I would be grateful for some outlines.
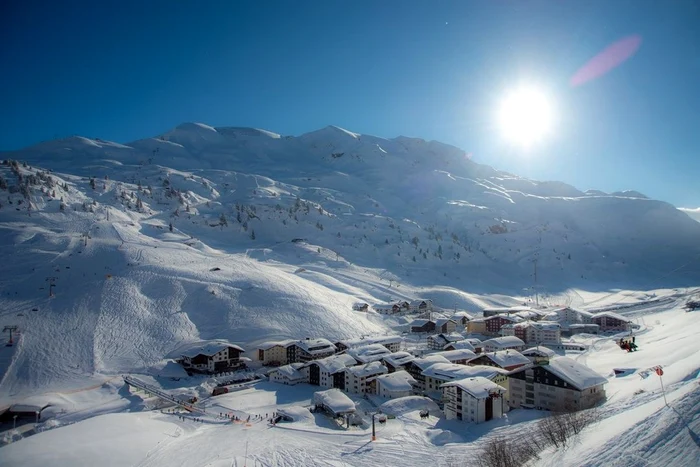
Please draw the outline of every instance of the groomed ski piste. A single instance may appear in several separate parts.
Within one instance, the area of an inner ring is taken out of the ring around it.
[[[699,465],[699,312],[686,312],[682,307],[697,291],[700,226],[672,206],[630,193],[593,196],[556,183],[536,183],[467,162],[457,148],[411,139],[383,140],[331,127],[293,140],[245,129],[217,129],[188,123],[164,136],[124,145],[78,138],[47,143],[10,156],[31,162],[16,169],[25,179],[51,167],[54,186],[32,184],[28,199],[20,192],[2,191],[0,214],[0,327],[17,326],[14,347],[0,346],[0,408],[43,408],[38,425],[25,421],[15,430],[3,423],[1,465],[297,465],[469,465],[492,437],[524,439],[545,411],[513,410],[504,418],[477,425],[446,421],[434,406],[427,421],[418,416],[427,403],[419,398],[391,401],[385,412],[397,415],[378,427],[374,443],[367,423],[346,430],[321,413],[304,413],[319,386],[285,386],[263,381],[246,383],[227,394],[209,398],[214,383],[207,377],[189,377],[171,359],[183,348],[203,341],[226,340],[253,352],[262,341],[319,336],[332,340],[405,331],[406,318],[352,311],[353,302],[384,303],[399,299],[431,298],[438,306],[476,312],[484,307],[532,304],[532,258],[538,258],[539,303],[593,310],[613,310],[636,320],[638,352],[625,353],[607,336],[576,336],[590,347],[588,352],[568,354],[609,379],[602,421],[588,428],[565,450],[543,453],[532,465]],[[123,383],[127,375],[179,398],[197,396],[207,415],[190,414]],[[287,408],[298,420],[270,427],[264,416]],[[375,411],[380,402],[351,395],[362,413]],[[662,365],[666,407],[657,374],[646,370]],[[1,166],[0,172],[11,185],[18,182],[9,167]],[[218,414],[234,415],[250,422],[236,424]],[[631,369],[625,376],[613,376],[613,368]],[[140,162],[151,156],[160,164]],[[313,176],[298,177],[308,167]]]

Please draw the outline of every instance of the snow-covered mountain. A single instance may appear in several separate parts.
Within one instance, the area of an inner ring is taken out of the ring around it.
[[[583,192],[561,182],[536,182],[472,162],[462,150],[442,143],[403,137],[385,139],[329,127],[297,137],[284,137],[268,131],[246,128],[217,128],[189,122],[156,137],[123,144],[81,137],[51,141],[0,155],[7,162],[0,167],[0,247],[0,325],[19,325],[22,336],[0,385],[0,393],[9,397],[104,374],[149,368],[183,344],[202,339],[224,338],[247,345],[275,338],[315,336],[338,338],[387,331],[392,323],[376,315],[353,312],[350,305],[357,300],[371,302],[425,296],[441,307],[473,310],[492,303],[514,304],[526,300],[533,286],[556,299],[583,300],[567,290],[647,289],[696,285],[700,282],[700,224],[669,204],[632,192],[607,194],[596,191]]]

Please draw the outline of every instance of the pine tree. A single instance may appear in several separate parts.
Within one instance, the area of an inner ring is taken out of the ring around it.
[[[225,213],[221,213],[219,223],[223,226],[227,226],[227,220],[224,214]]]
[[[251,229],[251,234],[250,236],[251,240],[255,240],[256,238],[254,229]]]
[[[172,232],[173,232],[173,226],[172,222],[170,223],[169,224],[169,231]]]

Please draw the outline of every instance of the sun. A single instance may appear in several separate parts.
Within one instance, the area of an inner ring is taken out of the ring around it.
[[[510,91],[503,99],[498,110],[498,123],[505,138],[513,143],[523,147],[529,147],[545,138],[551,130],[553,121],[553,112],[550,100],[542,91],[531,87],[522,87]]]

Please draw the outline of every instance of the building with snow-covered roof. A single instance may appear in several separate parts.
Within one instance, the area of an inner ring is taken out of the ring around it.
[[[447,334],[456,332],[457,323],[453,320],[449,318],[439,318],[435,320],[435,330],[440,333]]]
[[[379,361],[384,357],[393,353],[383,345],[379,344],[368,344],[347,349],[345,352],[359,362],[364,363]]]
[[[372,306],[375,311],[382,314],[394,314],[402,312],[409,312],[409,303],[405,301],[399,301],[399,302],[384,304],[376,304]]]
[[[442,385],[446,401],[444,411],[447,420],[460,420],[475,423],[481,423],[496,418],[501,418],[507,406],[505,396],[507,389],[486,378],[476,376],[449,382]]]
[[[512,307],[495,307],[485,308],[482,310],[484,318],[497,315],[502,314],[506,315],[513,314],[524,311],[531,311],[532,308],[525,306],[516,306]]]
[[[295,385],[301,383],[309,383],[309,372],[307,367],[304,367],[304,363],[293,363],[278,367],[268,373],[269,379],[272,382],[288,385]]]
[[[338,352],[351,348],[358,347],[370,344],[380,344],[382,345],[392,352],[396,352],[400,350],[401,345],[403,341],[403,337],[396,335],[389,335],[385,336],[374,336],[342,340],[335,343]]]
[[[525,343],[521,339],[514,336],[505,336],[503,337],[499,337],[486,340],[482,342],[484,352],[491,352],[510,349],[520,351],[526,348]]]
[[[369,382],[368,380],[374,377],[385,374],[389,371],[387,369],[380,361],[374,361],[370,363],[349,367],[344,369],[345,379],[345,386],[343,389],[347,392],[359,394],[374,393],[374,389],[370,390]]]
[[[357,302],[353,304],[352,308],[354,311],[358,311],[365,312],[369,311],[369,304],[362,302]]]
[[[311,360],[320,359],[333,355],[336,351],[335,345],[328,340],[323,338],[307,338],[305,339],[296,341],[287,347],[289,363],[298,362],[307,362]]]
[[[374,390],[374,393],[382,397],[390,399],[411,396],[413,393],[413,385],[417,382],[407,371],[401,370],[395,372],[382,375],[369,379],[368,382]]]
[[[442,333],[428,336],[427,340],[428,348],[432,350],[441,350],[449,343],[463,340],[465,337],[458,333],[451,333],[449,334]]]
[[[512,408],[525,407],[550,410],[579,410],[593,407],[605,399],[605,385],[608,380],[588,367],[568,357],[555,357],[545,363],[528,365],[511,372],[508,376],[509,384],[509,403]]]
[[[458,341],[447,344],[442,349],[448,351],[453,350],[470,350],[476,353],[476,348],[467,338],[462,340]]]
[[[482,365],[493,366],[507,370],[512,370],[530,363],[530,360],[519,352],[511,349],[499,351],[483,353],[467,363],[470,365]]]
[[[616,331],[629,331],[633,326],[634,320],[612,312],[602,312],[594,315],[591,319],[592,323],[598,325],[601,332]]]
[[[432,300],[426,299],[417,299],[409,302],[409,311],[412,313],[420,313],[429,312],[433,310],[433,304]]]
[[[593,313],[583,310],[574,309],[570,307],[564,307],[552,311],[556,314],[559,322],[563,324],[564,323],[575,324],[588,324],[592,323]]]
[[[468,366],[450,363],[436,363],[423,371],[424,383],[425,389],[420,392],[437,401],[443,400],[444,396],[442,386],[443,383],[470,377],[483,377],[507,387],[507,372],[500,368],[482,365]]]
[[[521,352],[527,358],[534,362],[538,362],[547,361],[552,358],[554,358],[558,355],[553,350],[542,346],[538,346],[527,349]]]
[[[357,361],[349,355],[344,354],[334,355],[321,359],[308,362],[303,366],[309,374],[309,384],[330,388],[345,388],[345,378],[344,371],[346,367],[357,365]]]
[[[433,332],[436,330],[436,326],[435,322],[428,319],[417,319],[412,321],[409,325],[410,332],[415,333],[422,333]]]
[[[486,322],[484,318],[474,318],[467,323],[466,331],[470,334],[474,334],[485,335],[486,331]]]
[[[382,360],[390,373],[397,371],[403,370],[405,366],[416,358],[415,356],[405,351],[400,351],[389,354],[383,357]]]
[[[485,325],[485,329],[484,334],[488,336],[500,336],[502,327],[506,325],[518,323],[523,321],[523,319],[514,315],[510,315],[500,314],[484,318]]]
[[[237,369],[244,365],[240,355],[245,351],[241,346],[220,341],[207,342],[203,345],[193,346],[186,350],[181,352],[181,358],[179,361],[186,370],[208,373],[215,373]]]
[[[416,381],[416,391],[419,393],[425,390],[425,377],[423,374],[424,370],[437,363],[450,363],[446,358],[440,355],[433,354],[420,358],[416,358],[405,365],[405,369]]]
[[[313,398],[313,403],[319,408],[325,411],[333,417],[337,417],[354,413],[356,409],[354,402],[345,394],[338,389],[328,389],[330,390],[315,392]]]
[[[258,346],[258,360],[262,362],[266,366],[280,366],[288,363],[288,354],[287,350],[290,345],[294,344],[295,340],[285,340],[281,341],[274,341],[266,342]]]
[[[432,355],[438,355],[442,356],[452,363],[466,365],[468,362],[477,357],[477,356],[473,351],[466,349],[458,349],[456,350],[452,350],[436,352],[436,353]]]
[[[527,344],[543,344],[548,343],[557,344],[561,342],[561,327],[559,323],[555,322],[540,321],[540,322],[527,321],[518,323],[504,325],[501,329],[502,336],[514,336],[522,340]]]
[[[565,337],[569,337],[578,334],[598,334],[600,329],[599,325],[591,323],[589,324],[578,323],[574,324],[563,324],[561,334]]]
[[[468,322],[475,318],[470,314],[465,311],[457,311],[452,315],[452,319],[459,325],[463,327],[466,327]]]

